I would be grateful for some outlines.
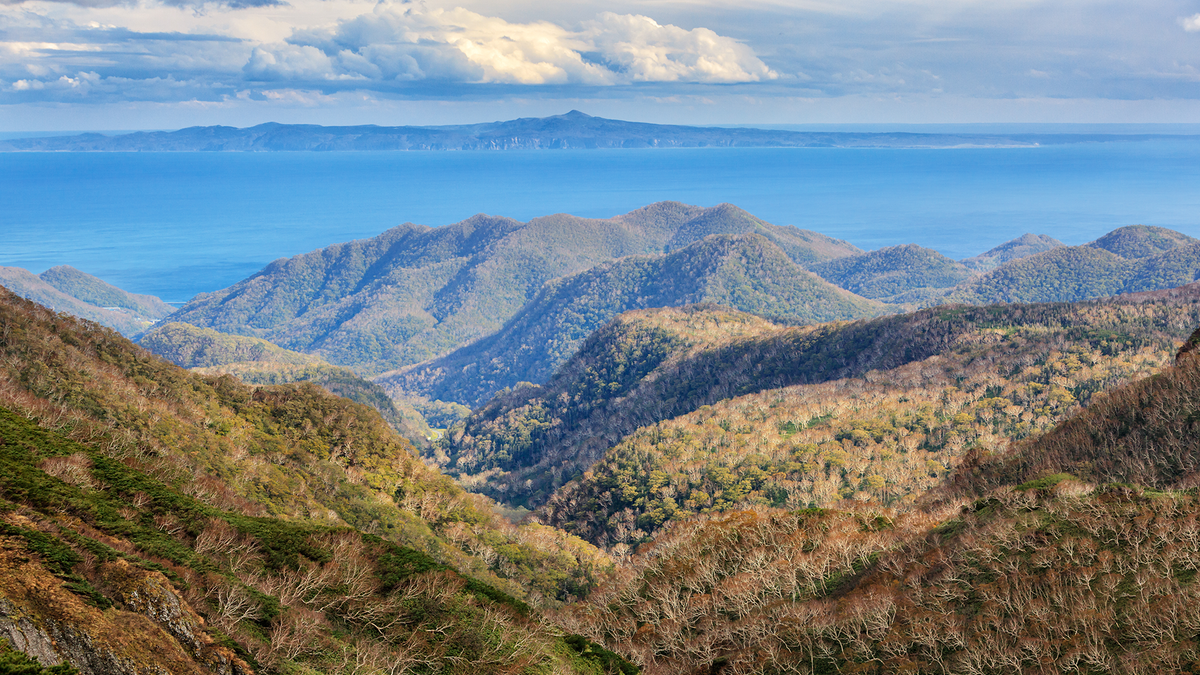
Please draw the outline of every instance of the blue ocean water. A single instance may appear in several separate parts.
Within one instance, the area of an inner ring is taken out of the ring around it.
[[[706,206],[731,202],[770,222],[815,230],[868,249],[914,242],[961,260],[1027,232],[1046,234],[1072,245],[1087,242],[1117,227],[1137,223],[1165,226],[1200,238],[1200,144],[1200,140],[1096,143],[1032,148],[920,149],[719,149],[485,152],[277,153],[0,153],[0,264],[38,271],[66,263],[129,290],[176,302],[235,283],[272,260],[348,240],[373,236],[404,221],[440,226],[483,212],[526,220],[560,211],[588,217],[609,217],[664,199]]]

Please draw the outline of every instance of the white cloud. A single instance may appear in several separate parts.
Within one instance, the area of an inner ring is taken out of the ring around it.
[[[1178,20],[1186,32],[1200,32],[1200,13],[1198,13],[1189,17],[1182,17]]]
[[[445,81],[536,85],[559,84],[607,85],[629,82],[751,82],[777,77],[747,46],[702,27],[690,30],[659,24],[645,16],[604,13],[575,32],[549,22],[513,23],[460,8],[448,10],[409,6],[402,8],[381,4],[372,12],[344,21],[329,29],[295,32],[287,46],[277,45],[257,55],[262,63],[277,49],[282,59],[297,45],[319,48],[341,74],[400,81],[431,79]],[[249,64],[246,72],[258,72],[258,64]]]
[[[609,63],[616,64],[622,73],[634,81],[687,82],[746,82],[774,79],[778,76],[756,57],[750,48],[730,38],[722,36],[707,28],[684,29],[673,25],[660,25],[649,17],[638,15],[620,15],[605,11],[595,21],[587,22],[583,34]]]

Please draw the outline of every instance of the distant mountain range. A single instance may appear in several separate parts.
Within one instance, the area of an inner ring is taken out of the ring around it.
[[[495,392],[523,381],[544,382],[577,350],[587,336],[621,312],[711,302],[798,325],[867,317],[896,311],[894,307],[859,297],[830,283],[799,266],[761,234],[715,234],[664,256],[636,256],[602,264],[576,274],[551,281],[497,332],[429,362],[375,379],[395,395],[418,393],[434,399],[454,400],[478,407]]]
[[[604,262],[632,255],[660,255],[715,234],[758,233],[771,248],[804,265],[861,252],[855,246],[812,232],[769,224],[730,204],[704,208],[666,201],[602,221],[558,214],[523,222],[482,214],[452,225],[435,228],[404,224],[373,238],[338,245],[275,262],[253,276],[226,289],[197,296],[169,320],[270,340],[288,349],[316,354],[332,362],[371,375],[439,357],[502,328],[552,279],[582,272]],[[873,311],[855,310],[848,313],[819,313],[822,319],[849,318]],[[798,310],[775,307],[776,315],[796,314]],[[618,312],[613,310],[598,320],[602,324]]]
[[[1160,138],[1197,139],[1185,136],[1077,134],[1013,134],[808,132],[749,128],[703,127],[641,123],[593,117],[576,110],[562,115],[467,125],[382,127],[373,125],[338,127],[270,123],[248,128],[218,126],[192,127],[176,131],[139,132],[113,136],[93,133],[60,137],[26,138],[0,141],[0,151],[400,151],[720,147],[887,147],[891,148],[1031,146],[1116,141],[1132,141]]]

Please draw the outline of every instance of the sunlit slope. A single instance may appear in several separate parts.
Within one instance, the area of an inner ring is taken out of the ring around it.
[[[665,531],[631,557],[626,574],[606,584],[562,618],[571,626],[631,655],[650,673],[701,673],[824,672],[913,673],[1196,672],[1200,667],[1200,646],[1195,637],[1200,549],[1194,543],[1200,504],[1194,492],[1161,491],[1122,481],[1141,475],[1156,484],[1177,482],[1200,440],[1183,416],[1159,404],[1156,397],[1172,392],[1184,410],[1194,407],[1200,360],[1187,355],[1155,376],[1115,389],[1040,438],[1031,438],[1010,454],[963,467],[957,479],[918,510],[896,511],[868,503],[844,502],[834,509],[787,510],[762,506],[692,517]],[[1094,443],[1077,434],[1080,428],[1093,432],[1111,459],[1092,464]],[[989,469],[988,462],[1016,470],[1006,477]],[[1083,481],[1061,472],[1073,468],[1087,474]],[[1083,452],[1070,451],[1080,441]]]
[[[828,261],[812,267],[813,271],[835,284],[865,297],[882,299],[924,289],[936,289],[952,287],[969,278],[972,272],[963,265],[933,250],[911,244],[883,248],[878,250]]]
[[[982,254],[960,261],[965,266],[973,271],[986,272],[1008,262],[1056,248],[1064,246],[1062,242],[1045,235],[1026,233],[1020,237],[1001,244]]]
[[[768,239],[758,234],[737,235],[713,235],[664,256],[628,258],[600,265],[575,275],[551,281],[499,331],[434,361],[375,379],[394,394],[412,393],[479,406],[501,389],[523,382],[542,383],[579,348],[589,334],[623,311],[709,302],[772,318],[790,324],[806,324],[879,315],[890,308],[839,289],[797,265]]]
[[[96,605],[119,601],[104,564],[121,560],[162,574],[219,633],[212,639],[274,670],[306,667],[341,673],[347,657],[382,663],[418,662],[434,669],[479,660],[482,673],[524,662],[572,672],[598,672],[541,624],[529,604],[549,607],[586,592],[608,563],[588,544],[536,524],[517,528],[495,515],[489,502],[466,493],[418,459],[412,446],[393,432],[373,410],[310,385],[250,387],[231,377],[203,377],[158,359],[108,329],[59,315],[2,291],[0,295],[0,401],[6,466],[0,477],[0,495],[22,519],[9,520],[38,555],[66,546],[59,568],[50,569]],[[34,612],[56,607],[54,603],[31,607],[10,585],[8,600]],[[425,609],[415,614],[395,603],[408,590]],[[61,541],[44,546],[35,529]],[[98,637],[89,648],[108,649]]]
[[[1192,303],[1096,303],[1080,305],[1038,305],[998,312],[973,309],[964,317],[955,343],[934,356],[893,368],[818,384],[790,386],[724,400],[684,415],[639,428],[616,444],[577,479],[559,488],[538,513],[539,519],[602,545],[633,544],[657,535],[666,524],[704,512],[728,510],[755,504],[795,508],[833,506],[845,498],[904,507],[941,482],[971,450],[1006,448],[1010,442],[1042,433],[1083,405],[1103,406],[1103,392],[1169,365],[1176,344],[1190,322],[1200,323],[1200,306]]]
[[[708,418],[701,408],[734,397],[765,392],[724,423],[747,433],[718,434],[717,447],[754,445],[758,438],[776,438],[827,414],[820,406],[801,406],[787,419],[767,391],[846,378],[912,382],[887,391],[903,420],[894,420],[884,400],[847,416],[867,424],[861,435],[881,440],[894,434],[872,429],[906,427],[918,431],[922,447],[941,450],[949,442],[957,452],[983,432],[958,433],[945,419],[964,413],[974,425],[976,411],[990,420],[985,436],[1001,439],[1029,426],[1019,422],[1024,415],[1044,426],[1076,402],[1145,368],[1161,364],[1193,321],[1200,322],[1194,297],[1155,302],[1121,302],[1066,305],[943,308],[852,323],[793,329],[756,323],[754,333],[704,336],[688,326],[733,323],[701,308],[626,313],[592,336],[572,359],[544,386],[523,388],[498,396],[448,435],[433,451],[444,468],[477,489],[505,500],[540,505],[556,488],[587,468],[636,430],[689,413]],[[839,467],[838,477],[816,502],[865,490]],[[894,376],[872,375],[936,356],[950,358],[921,376],[918,366]],[[645,512],[632,505],[662,485],[636,489],[630,502],[613,502],[616,511],[632,508],[638,518]],[[1075,359],[1053,359],[1062,372],[1030,367],[1050,353],[1074,353]],[[704,478],[688,479],[704,497],[694,503],[719,499]],[[813,434],[849,434],[844,416]],[[825,460],[780,458],[779,463],[819,461],[822,472],[832,471]],[[991,413],[963,409],[989,397]],[[920,412],[915,400],[936,403],[936,411]],[[672,492],[677,509],[692,495]],[[1015,399],[1020,388],[1020,411],[1003,412]],[[773,490],[772,500],[784,498],[794,490]],[[891,489],[895,498],[911,492],[915,487]],[[784,472],[786,480],[803,480],[804,473]],[[687,452],[667,463],[689,464]],[[843,396],[830,387],[828,405]],[[937,395],[924,388],[925,377],[931,378]],[[715,450],[705,442],[698,445],[704,455]],[[1004,362],[993,372],[990,363],[999,357]],[[959,391],[972,378],[972,392]],[[763,489],[759,480],[747,495]],[[931,457],[946,465],[947,457]]]
[[[170,318],[223,332],[264,338],[289,349],[311,353],[369,375],[437,357],[500,328],[550,279],[583,271],[603,262],[630,255],[661,253],[668,246],[683,246],[711,233],[758,233],[770,238],[797,260],[821,260],[858,251],[850,245],[796,229],[772,226],[730,205],[702,208],[664,201],[608,220],[586,219],[563,214],[541,217],[525,223],[505,218],[481,215],[444,227],[432,228],[406,224],[369,239],[340,244],[274,263],[232,287],[196,298]]]
[[[990,302],[1026,302],[1073,301],[1176,287],[1200,279],[1200,241],[1161,227],[1131,226],[1116,230],[1092,243],[1081,246],[1060,247],[1009,262],[975,279],[962,284],[948,296],[947,300],[979,303]]]

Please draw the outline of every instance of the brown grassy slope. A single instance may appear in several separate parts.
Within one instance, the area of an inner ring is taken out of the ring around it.
[[[634,545],[669,521],[749,505],[832,506],[844,497],[902,507],[941,482],[972,448],[1002,449],[1014,441],[1041,433],[1116,386],[1150,375],[1169,363],[1188,323],[1200,323],[1200,305],[1189,302],[1116,302],[1022,307],[1023,315],[986,314],[992,321],[963,325],[956,342],[935,356],[894,368],[818,384],[798,385],[723,400],[681,416],[642,427],[624,437],[578,478],[559,488],[538,513],[538,518],[603,546]]]
[[[1162,489],[1192,488],[1200,484],[1200,365],[1194,346],[1197,335],[1193,334],[1178,355],[1176,365],[1158,374],[1112,392],[1046,434],[1023,444],[1012,454],[972,458],[972,464],[960,477],[961,484],[979,490],[998,483],[1021,482],[1052,471],[1070,473],[1090,481],[1135,483]]]
[[[1077,469],[1101,483],[1141,475],[1161,483],[1179,479],[1172,456],[1185,465],[1200,441],[1200,434],[1175,424],[1193,408],[1200,359],[1184,355],[1179,365],[1114,391],[1042,437],[1028,441],[1007,457],[1019,471],[987,474],[994,486],[975,480],[976,495],[930,501],[926,508],[901,514],[868,505],[849,505],[830,511],[787,511],[766,508],[701,516],[674,525],[635,554],[621,576],[566,611],[563,621],[632,655],[650,673],[963,673],[1021,673],[1106,672],[1135,674],[1200,672],[1200,499],[1193,490],[1165,492],[1112,483],[1100,487],[1062,475],[1045,476],[1021,485],[993,483],[1020,479],[1031,472]],[[1115,440],[1101,433],[1102,447],[1085,442],[1078,454],[1064,453],[1064,437],[1080,441],[1074,430],[1081,424],[1100,430],[1122,424],[1126,432]],[[1181,413],[1157,417],[1153,393],[1190,390]],[[1034,458],[1057,457],[1066,463],[1028,464]],[[1096,463],[1098,447],[1117,458]]]
[[[51,312],[7,293],[0,293],[0,405],[27,415],[73,439],[96,446],[146,472],[177,484],[182,491],[215,507],[257,515],[349,525],[413,546],[456,568],[485,578],[513,594],[549,604],[585,591],[604,561],[566,537],[557,544],[534,525],[520,530],[494,514],[488,501],[466,493],[418,459],[414,448],[387,426],[376,411],[305,383],[254,388],[229,377],[203,377],[163,361],[105,328]]]

